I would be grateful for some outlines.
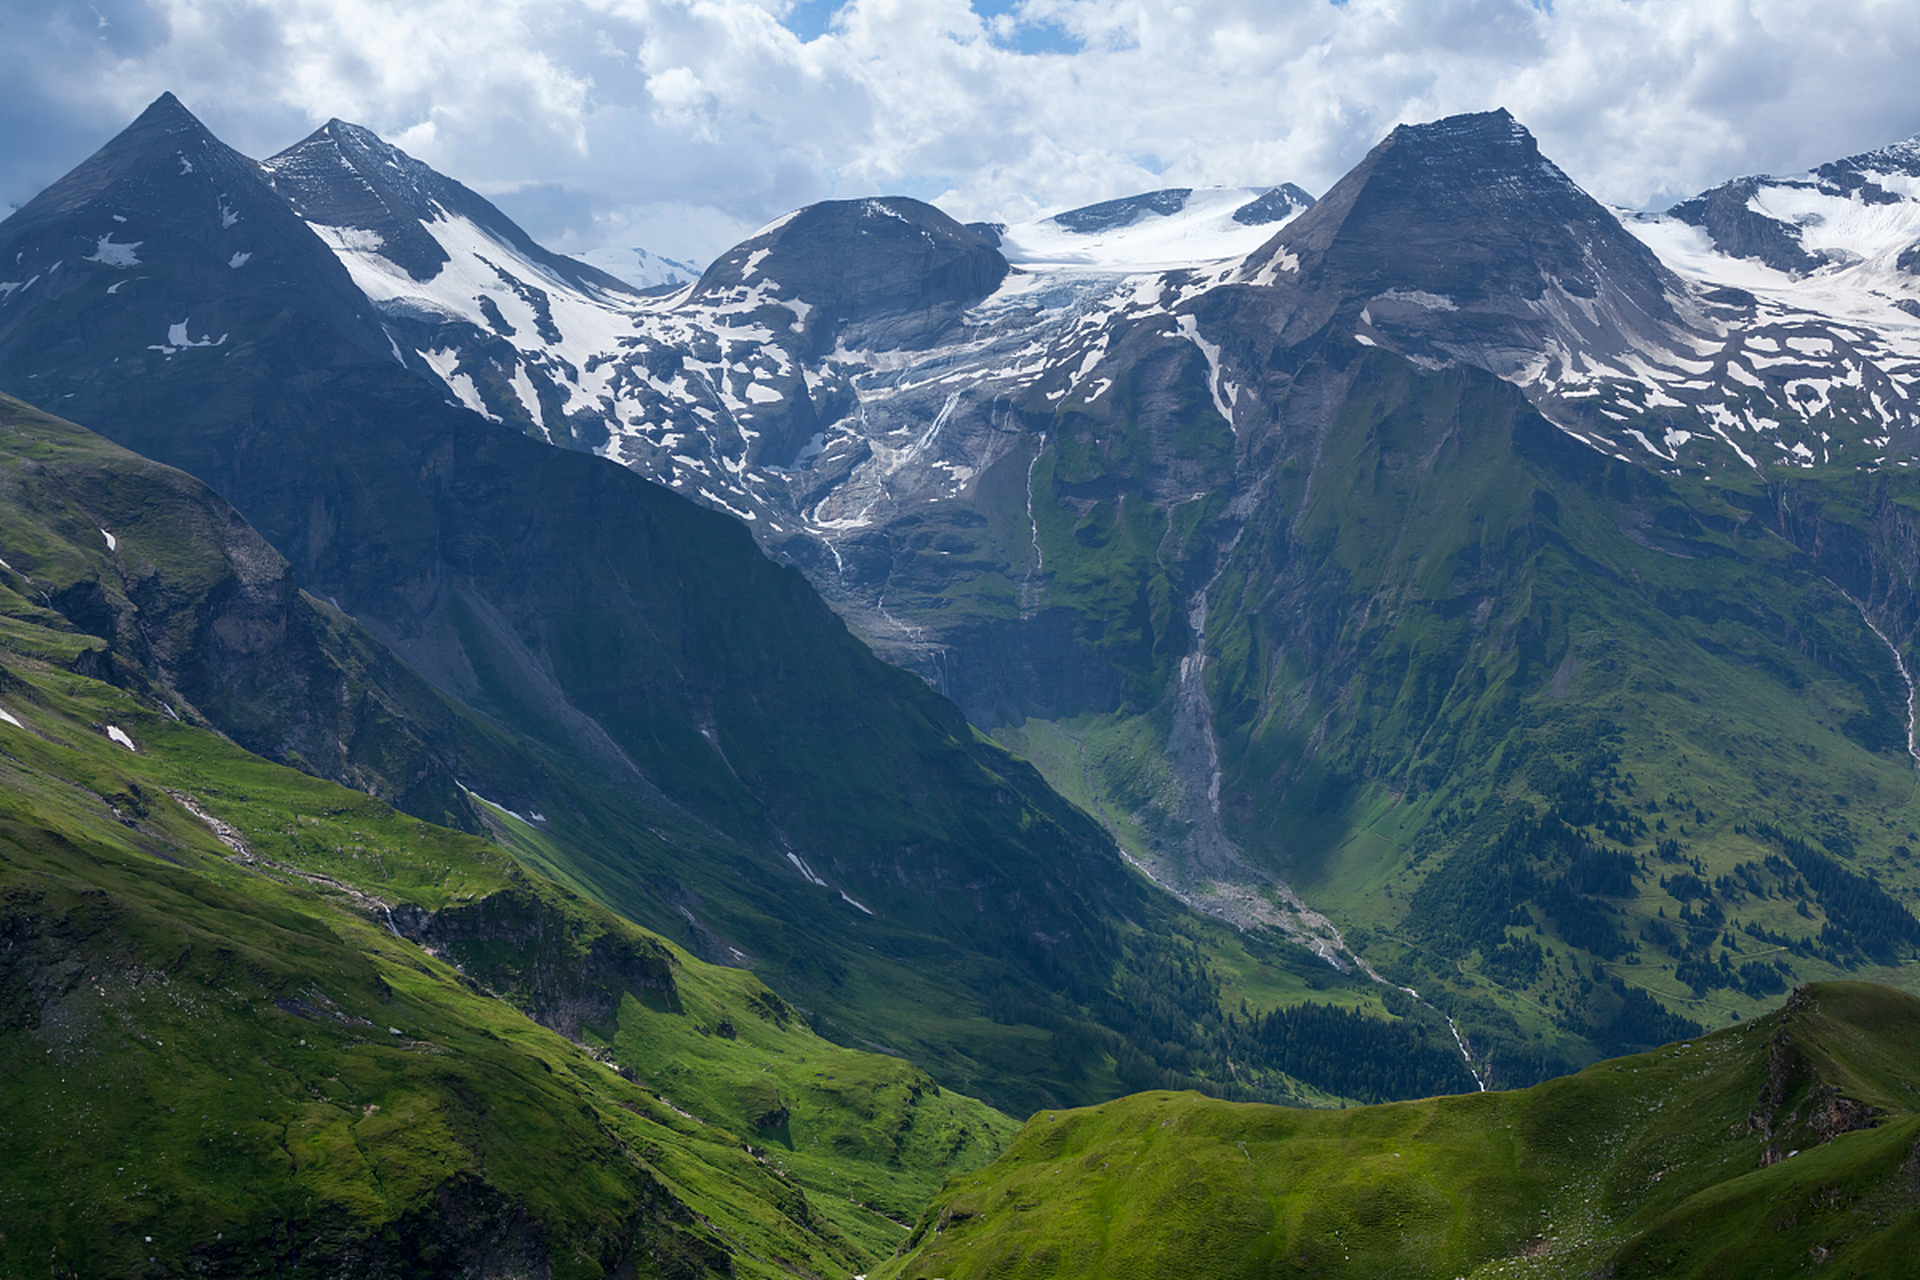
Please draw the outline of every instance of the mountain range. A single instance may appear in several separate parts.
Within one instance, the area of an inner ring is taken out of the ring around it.
[[[116,752],[161,719],[510,852],[527,889],[488,878],[467,921],[435,934],[448,899],[328,870],[396,946],[526,949],[534,898],[685,959],[752,971],[813,1031],[849,1047],[906,1056],[943,1085],[1018,1115],[1164,1086],[1262,1102],[1364,1102],[1525,1084],[1763,1014],[1795,983],[1866,977],[1908,987],[1919,934],[1914,722],[1916,359],[1920,354],[1920,153],[1911,141],[1787,178],[1741,178],[1652,216],[1595,203],[1502,111],[1398,128],[1320,199],[1296,187],[1149,191],[1024,224],[962,223],[905,197],[826,202],[783,216],[670,291],[546,251],[484,199],[357,126],[335,121],[265,162],[234,153],[169,95],[0,228],[0,390],[131,449],[9,402],[18,514],[4,530],[12,625],[38,628],[2,662]],[[659,1058],[608,1029],[652,989],[552,1000],[524,960],[484,989],[643,1076]],[[893,1229],[864,1218],[806,1244],[815,1268],[884,1254]],[[238,830],[244,788],[203,776],[172,802]],[[915,1157],[922,1194],[1003,1139]],[[206,874],[170,842],[200,831],[173,812],[133,844]],[[129,785],[84,786],[128,832],[148,821]],[[751,1129],[736,1090],[698,1114]],[[39,832],[70,829],[38,800],[20,818]],[[395,1220],[354,1209],[328,1239]],[[816,1193],[846,1173],[829,1162],[799,1179]]]

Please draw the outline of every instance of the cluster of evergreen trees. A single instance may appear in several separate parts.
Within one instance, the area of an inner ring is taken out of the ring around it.
[[[1232,1100],[1299,1102],[1284,1076],[1329,1093],[1370,1102],[1470,1091],[1477,1086],[1443,1017],[1393,989],[1384,992],[1392,1015],[1385,1017],[1329,1003],[1311,1002],[1266,1012],[1222,1010],[1221,984],[1196,946],[1156,941],[1140,946],[1096,1013],[1099,1022],[1122,1033],[1101,1045],[1113,1053],[1120,1082],[1126,1089],[1193,1089]],[[1335,984],[1350,981],[1327,969],[1325,978]]]
[[[1792,869],[1797,871],[1817,896],[1827,919],[1820,932],[1820,941],[1837,959],[1862,954],[1880,963],[1895,963],[1904,952],[1920,944],[1920,920],[1876,883],[1845,868],[1831,856],[1800,840],[1767,827],[1763,832],[1776,839]],[[1767,860],[1768,870],[1776,870],[1777,856]],[[1780,865],[1776,874],[1789,868]]]
[[[1523,908],[1530,901],[1538,904],[1570,944],[1606,958],[1616,958],[1631,949],[1619,927],[1616,911],[1599,898],[1637,896],[1638,861],[1629,853],[1592,841],[1555,810],[1541,816],[1516,812],[1493,840],[1463,843],[1414,895],[1408,921],[1441,954],[1460,957],[1477,947],[1487,957],[1508,943],[1507,926],[1533,923]]]
[[[1336,1093],[1369,1102],[1472,1091],[1477,1086],[1457,1045],[1441,1017],[1415,1015],[1390,1021],[1331,1004],[1311,1003],[1251,1016],[1234,1039],[1254,1062]]]
[[[1670,1012],[1640,988],[1630,986],[1617,976],[1609,982],[1618,1002],[1607,1017],[1587,1027],[1587,1035],[1604,1054],[1615,1056],[1639,1051],[1704,1034],[1704,1028],[1698,1022]]]

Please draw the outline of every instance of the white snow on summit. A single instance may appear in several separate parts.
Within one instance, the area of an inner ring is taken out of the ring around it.
[[[601,248],[575,255],[578,259],[639,289],[648,290],[691,283],[700,278],[703,268],[689,261],[676,260],[653,254],[642,247]]]
[[[1615,210],[1625,226],[1676,271],[1692,279],[1743,288],[1769,301],[1841,318],[1902,330],[1912,327],[1920,307],[1920,272],[1899,267],[1901,255],[1920,250],[1920,137],[1805,174],[1757,178],[1744,208],[1753,216],[1780,224],[1808,254],[1824,259],[1826,264],[1805,273],[1777,270],[1751,258],[1736,258],[1715,244],[1706,232],[1669,215],[1634,215]]]
[[[1291,218],[1249,226],[1235,221],[1232,214],[1265,193],[1263,188],[1214,187],[1194,189],[1177,211],[1166,215],[1145,207],[1127,224],[1093,231],[1075,230],[1061,214],[1009,227],[1002,233],[1001,252],[1012,263],[1025,269],[1135,273],[1173,270],[1245,256],[1270,239]]]
[[[1633,214],[1618,212],[1626,229],[1650,248],[1674,272],[1701,285],[1739,288],[1778,305],[1815,312],[1830,318],[1853,320],[1896,332],[1913,328],[1920,335],[1920,320],[1896,307],[1902,298],[1920,301],[1920,280],[1897,269],[1893,262],[1900,246],[1886,248],[1801,275],[1778,270],[1756,259],[1735,257],[1718,249],[1705,230],[1666,215]],[[1920,239],[1920,202],[1907,202],[1899,206],[1913,220],[1906,244]],[[1873,243],[1864,237],[1852,240],[1855,245]]]

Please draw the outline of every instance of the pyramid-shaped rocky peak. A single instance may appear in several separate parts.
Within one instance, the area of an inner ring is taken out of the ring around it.
[[[365,348],[385,353],[390,347],[375,314],[333,253],[271,188],[260,164],[223,143],[169,92],[87,159],[0,225],[0,246],[28,277],[41,272],[45,287],[15,300],[22,305],[50,301],[71,289],[96,290],[113,298],[112,316],[150,334],[134,351],[164,339],[185,314],[212,340],[259,300],[308,313]],[[117,277],[110,287],[87,282],[102,273]],[[117,278],[138,268],[141,281]]]
[[[70,245],[137,240],[149,247],[138,259],[144,262],[167,245],[191,244],[234,266],[251,265],[244,278],[255,281],[308,267],[325,272],[326,253],[268,186],[259,163],[219,141],[172,93],[165,93],[95,153],[0,224],[0,244],[23,246],[30,243],[65,260]],[[80,258],[95,262],[123,262],[127,255],[102,252]],[[350,288],[343,275],[335,274],[330,287]],[[288,259],[312,259],[292,266]]]
[[[1224,294],[1220,306],[1259,306],[1283,346],[1341,332],[1429,366],[1470,364],[1532,388],[1567,373],[1559,352],[1603,362],[1650,351],[1691,348],[1706,332],[1697,300],[1642,242],[1541,153],[1536,140],[1511,114],[1500,110],[1396,128],[1311,208],[1287,224],[1244,262],[1237,279],[1255,288],[1240,302]]]
[[[1241,278],[1279,288],[1288,296],[1284,341],[1301,341],[1336,320],[1359,331],[1380,328],[1373,338],[1422,359],[1466,359],[1505,375],[1541,340],[1576,341],[1608,349],[1633,345],[1683,323],[1674,303],[1682,287],[1643,244],[1542,154],[1533,136],[1505,109],[1398,127],[1318,201],[1248,259]]]
[[[1285,228],[1260,256],[1282,250],[1299,258],[1303,270],[1323,273],[1324,282],[1354,296],[1391,288],[1423,291],[1461,306],[1499,296],[1536,300],[1556,283],[1572,295],[1590,297],[1606,282],[1654,297],[1664,291],[1665,274],[1656,257],[1541,153],[1534,137],[1506,110],[1499,110],[1398,127],[1313,207]]]
[[[263,162],[277,191],[309,220],[336,226],[352,226],[370,229],[398,217],[414,221],[433,218],[436,188],[457,186],[366,127],[334,118],[300,141]]]
[[[193,134],[213,136],[172,91],[164,91],[119,135]]]
[[[1243,225],[1258,226],[1282,222],[1297,212],[1312,207],[1314,200],[1310,193],[1293,183],[1284,183],[1271,189],[1234,211],[1233,220]]]
[[[809,333],[829,346],[837,326],[889,316],[912,316],[936,324],[995,290],[1011,268],[990,239],[925,203],[904,196],[821,202],[786,215],[719,258],[703,275],[695,296],[711,304],[747,303],[757,297],[805,300]]]
[[[438,185],[455,185],[364,127],[335,119],[263,163],[273,187],[308,223],[371,232],[380,253],[419,281],[431,280],[450,259],[446,249],[421,225],[444,216],[436,200]]]
[[[450,259],[448,249],[428,228],[449,219],[463,219],[492,239],[555,276],[598,292],[631,293],[631,287],[596,269],[545,250],[489,200],[390,143],[369,128],[335,118],[262,164],[276,192],[311,224],[373,233],[359,239],[420,282],[432,280]]]
[[[75,210],[107,200],[120,213],[137,209],[143,199],[164,193],[151,187],[155,179],[201,176],[216,179],[238,168],[250,168],[253,162],[226,147],[169,91],[155,100],[129,125],[86,160],[22,207],[5,223],[15,235],[58,220]]]

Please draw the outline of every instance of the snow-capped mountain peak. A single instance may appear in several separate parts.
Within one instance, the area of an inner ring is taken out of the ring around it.
[[[1778,272],[1796,276],[1880,259],[1910,278],[1906,283],[1920,285],[1920,137],[1827,164],[1805,173],[1783,177],[1762,175],[1737,178],[1672,207],[1666,216],[1704,231],[1715,251],[1731,258],[1757,261]]]
[[[546,251],[489,201],[386,142],[368,129],[335,119],[261,165],[275,189],[347,268],[357,286],[378,308],[394,357],[440,378],[463,404],[489,416],[527,421],[549,439],[569,435],[566,419],[595,403],[582,383],[582,367],[632,329],[626,313],[641,300],[638,289],[588,264]]]
[[[691,261],[675,259],[654,253],[643,247],[627,247],[603,247],[574,255],[581,261],[620,280],[637,289],[647,292],[676,288],[697,281],[705,268]]]
[[[516,259],[524,271],[591,293],[630,295],[631,287],[604,272],[542,248],[488,200],[388,143],[366,128],[334,119],[307,138],[261,163],[275,190],[310,224],[346,253],[375,254],[419,284],[435,280],[457,255],[483,253],[482,241],[494,245],[492,255]]]

